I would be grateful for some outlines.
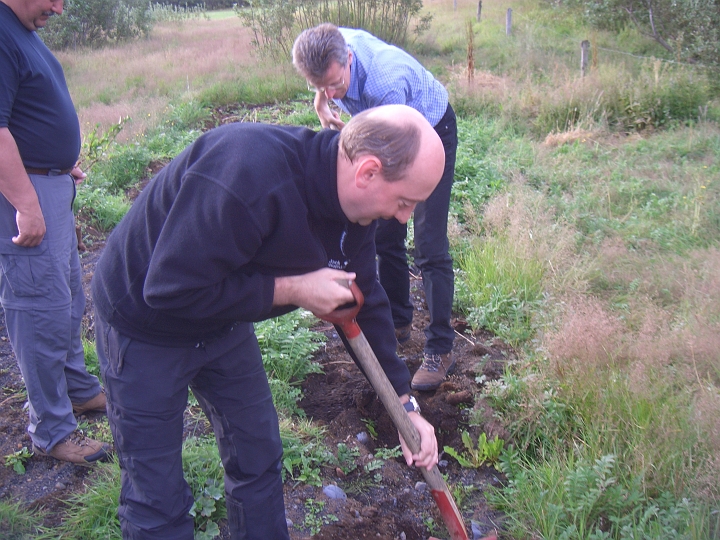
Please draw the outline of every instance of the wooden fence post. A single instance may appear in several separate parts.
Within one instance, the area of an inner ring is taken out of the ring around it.
[[[508,8],[506,14],[506,35],[509,36],[511,35],[512,19],[512,8]]]
[[[474,78],[474,35],[473,30],[472,19],[468,17],[466,25],[466,30],[468,42],[467,47],[467,68],[468,72],[467,77],[468,84],[471,88]]]
[[[481,20],[482,0],[478,0],[477,11],[476,17],[476,21],[479,23]]]
[[[590,42],[587,40],[583,40],[581,43],[581,76],[583,77],[587,74],[588,62],[590,50]]]

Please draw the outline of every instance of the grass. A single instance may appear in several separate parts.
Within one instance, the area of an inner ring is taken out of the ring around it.
[[[48,540],[56,538],[73,538],[79,540],[88,540],[100,538],[111,540],[118,540],[122,539],[117,513],[117,508],[120,490],[120,469],[116,462],[97,464],[92,477],[92,482],[84,492],[75,494],[68,500],[68,511],[59,527],[43,531],[42,535],[35,537],[39,540]]]
[[[465,23],[475,15],[476,1],[459,0],[457,13],[447,5],[428,1],[427,7],[435,16],[432,32],[418,38],[411,49],[447,85],[459,117],[460,142],[451,212],[451,245],[456,264],[457,308],[475,327],[489,329],[515,345],[519,358],[500,379],[482,389],[509,434],[501,462],[509,484],[493,492],[492,502],[508,516],[509,534],[515,538],[710,538],[719,533],[720,421],[720,277],[720,101],[713,75],[698,68],[666,63],[663,49],[629,30],[618,36],[590,30],[570,10],[550,11],[533,0],[484,5],[482,22],[473,24],[476,69],[470,82],[465,63]],[[284,63],[265,65],[250,53],[248,32],[232,17],[158,26],[149,39],[117,49],[60,54],[86,137],[97,123],[104,131],[126,115],[132,117],[78,196],[85,208],[109,207],[97,226],[110,230],[128,204],[124,194],[152,160],[169,160],[213,121],[212,107],[232,112],[237,120],[288,123],[318,127],[303,81]],[[289,415],[283,427],[287,478],[312,484],[318,481],[317,468],[331,459],[311,425]],[[579,42],[589,38],[596,56],[588,77],[579,77]],[[287,408],[292,411],[294,367],[275,364],[268,370],[288,375],[276,390],[290,398]],[[504,36],[506,7],[513,7],[513,34]]]
[[[36,537],[35,535],[39,529],[42,519],[42,512],[31,511],[23,507],[22,503],[0,500],[0,529],[3,533],[3,537],[7,540],[28,540]]]

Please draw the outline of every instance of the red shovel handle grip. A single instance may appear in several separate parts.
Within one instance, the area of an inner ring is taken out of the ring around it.
[[[345,308],[341,308],[337,309],[332,312],[321,317],[324,320],[340,326],[347,338],[350,339],[357,337],[362,331],[356,321],[356,316],[364,303],[364,297],[360,289],[354,281],[348,282],[349,288],[353,295],[356,304]]]

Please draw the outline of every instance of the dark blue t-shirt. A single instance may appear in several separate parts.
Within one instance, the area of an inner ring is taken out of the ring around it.
[[[25,28],[11,9],[0,1],[0,127],[7,127],[15,139],[24,165],[28,167],[65,169],[73,166],[79,156],[81,137],[78,119],[67,86],[61,65],[35,32]]]

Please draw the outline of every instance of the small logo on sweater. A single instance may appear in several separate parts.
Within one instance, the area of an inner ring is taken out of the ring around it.
[[[328,262],[327,266],[333,269],[342,270],[344,270],[348,263],[347,261],[342,262],[335,259],[330,259]]]

